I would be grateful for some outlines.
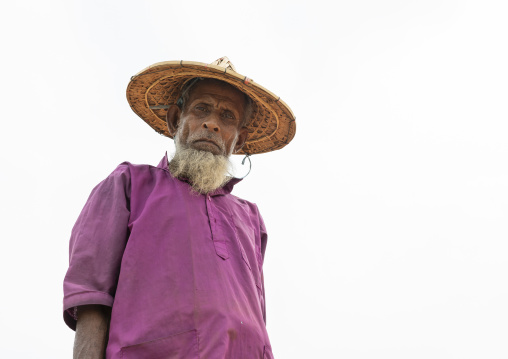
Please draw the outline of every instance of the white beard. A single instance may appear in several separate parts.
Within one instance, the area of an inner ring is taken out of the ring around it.
[[[231,164],[229,160],[230,151],[227,151],[229,156],[219,155],[215,155],[210,152],[206,151],[197,150],[185,144],[182,144],[179,139],[179,133],[176,133],[175,140],[176,152],[169,164],[169,169],[174,178],[184,178],[188,179],[193,190],[198,193],[205,194],[209,193],[225,185],[231,178],[229,171]]]

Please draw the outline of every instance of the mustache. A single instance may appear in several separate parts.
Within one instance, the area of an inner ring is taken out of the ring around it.
[[[226,153],[226,145],[220,135],[216,134],[205,129],[190,134],[187,140],[187,143],[190,143],[201,140],[205,140],[214,142],[222,151],[222,152]]]

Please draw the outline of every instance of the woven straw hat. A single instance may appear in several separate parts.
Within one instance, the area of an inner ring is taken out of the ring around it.
[[[167,128],[165,119],[168,106],[177,103],[182,87],[188,80],[198,77],[217,79],[229,83],[250,97],[253,102],[253,111],[250,123],[247,125],[249,133],[245,146],[235,154],[259,154],[281,149],[293,139],[296,129],[295,117],[290,109],[280,98],[245,76],[238,74],[233,65],[227,57],[223,57],[210,64],[184,61],[174,61],[160,62],[148,67],[132,77],[127,88],[127,99],[133,111],[157,132],[171,138]]]

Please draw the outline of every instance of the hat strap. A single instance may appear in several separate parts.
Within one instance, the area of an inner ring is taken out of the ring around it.
[[[243,165],[245,164],[245,160],[248,159],[249,163],[249,169],[248,173],[244,176],[239,179],[243,179],[249,175],[251,171],[252,165],[252,161],[251,163],[250,157],[251,155],[247,153],[245,157],[243,159],[241,163]]]

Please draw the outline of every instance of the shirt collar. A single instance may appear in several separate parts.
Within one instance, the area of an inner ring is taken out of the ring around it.
[[[169,172],[168,162],[168,158],[167,151],[166,151],[164,156],[157,166],[157,168],[159,168],[165,170]]]
[[[227,183],[222,187],[217,189],[209,194],[210,196],[223,195],[231,193],[235,185],[240,182],[243,178],[236,178],[234,177]],[[167,151],[164,156],[157,166],[157,168],[159,168],[165,170],[169,172],[169,169],[168,164],[169,164]],[[186,182],[188,181],[183,181]]]

